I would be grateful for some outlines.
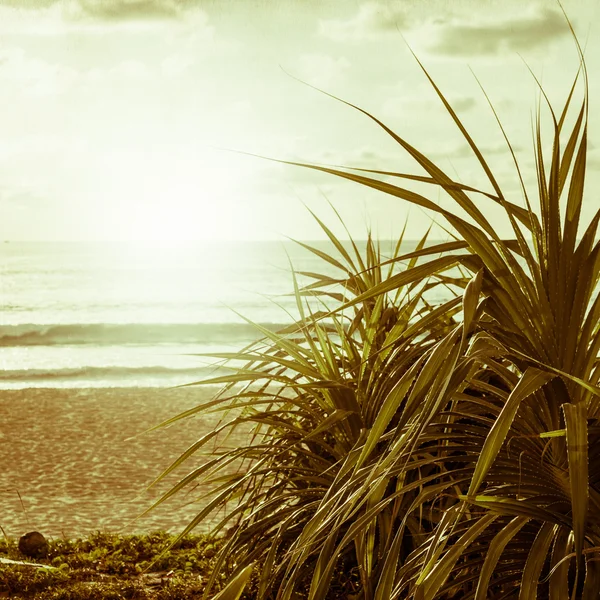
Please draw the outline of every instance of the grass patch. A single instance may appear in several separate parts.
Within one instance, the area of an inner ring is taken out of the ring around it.
[[[36,560],[24,556],[19,552],[16,539],[0,539],[0,558],[30,563],[38,566],[7,564],[0,563],[0,598],[4,597],[46,600],[190,600],[199,598],[206,591],[206,584],[213,572],[217,554],[223,547],[224,539],[203,535],[187,535],[182,538],[162,532],[139,535],[126,535],[96,533],[85,538],[48,540],[49,550],[47,558]],[[341,600],[349,597],[358,589],[359,579],[357,570],[346,564],[341,564],[328,595],[329,600]],[[240,600],[252,600],[257,597],[258,570],[250,578]],[[219,591],[230,581],[224,572],[214,574],[217,582],[214,591]],[[309,595],[306,587],[303,594]]]
[[[204,584],[211,572],[215,556],[222,544],[220,540],[205,536],[186,536],[171,547],[176,537],[159,531],[151,534],[122,536],[115,534],[96,533],[84,539],[70,540],[61,539],[49,540],[49,552],[47,558],[35,561],[20,555],[16,540],[0,540],[0,557],[19,561],[34,562],[44,568],[0,563],[0,595],[18,598],[34,598],[42,600],[87,600],[128,598],[162,600],[172,599],[185,600],[195,598],[204,591]]]

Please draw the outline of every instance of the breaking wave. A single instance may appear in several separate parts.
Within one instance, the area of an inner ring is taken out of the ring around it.
[[[176,369],[159,366],[141,367],[130,367],[112,366],[110,367],[82,367],[51,370],[40,369],[5,370],[0,372],[0,381],[31,381],[56,379],[60,380],[73,379],[122,379],[163,378],[168,379],[182,376],[191,381],[227,372],[214,366],[201,366],[193,368],[180,368]]]
[[[42,346],[87,344],[92,345],[152,344],[223,343],[242,341],[251,341],[262,337],[260,331],[252,325],[245,323],[227,323],[175,324],[163,323],[144,324],[140,323],[126,324],[29,324],[0,326],[0,346]],[[274,331],[282,328],[286,325],[273,323],[261,323],[264,328]]]

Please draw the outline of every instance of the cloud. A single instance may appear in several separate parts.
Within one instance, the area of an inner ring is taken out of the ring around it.
[[[196,62],[193,57],[186,55],[173,55],[167,57],[161,61],[160,66],[162,74],[168,77],[177,77],[186,73]]]
[[[58,36],[71,33],[102,34],[111,31],[125,31],[134,33],[170,29],[174,26],[183,27],[200,33],[204,38],[206,33],[212,35],[213,28],[208,24],[208,19],[199,2],[185,2],[181,0],[56,0],[45,2],[29,2],[24,5],[16,5],[0,1],[0,33],[11,35]]]
[[[86,161],[89,155],[90,144],[84,135],[77,136],[61,134],[52,134],[34,133],[0,142],[0,167],[5,177],[10,173],[15,181],[26,173],[24,181],[30,181],[29,174],[32,163],[36,165],[36,179],[43,170],[51,170],[58,164],[62,163],[72,165],[79,161]]]
[[[452,102],[451,105],[455,111],[467,111],[471,109],[476,105],[476,100],[472,97],[462,97]]]
[[[180,15],[185,8],[200,4],[181,0],[1,0],[4,7],[14,8],[27,12],[53,9],[58,7],[74,16],[85,14],[98,18],[110,20],[137,20],[171,18]]]
[[[87,84],[109,85],[120,84],[125,81],[128,82],[140,82],[152,80],[156,73],[147,65],[137,60],[128,59],[107,68],[103,68],[95,67],[84,72],[80,76],[82,83]]]
[[[428,45],[428,49],[432,52],[445,55],[464,55],[473,56],[498,54],[502,52],[510,52],[527,50],[546,45],[569,32],[568,27],[563,17],[556,11],[546,8],[538,8],[529,16],[521,16],[494,22],[489,22],[469,25],[456,23],[438,27],[435,41]]]
[[[313,160],[318,163],[333,164],[352,167],[372,169],[389,170],[391,165],[398,160],[397,155],[392,155],[383,153],[378,149],[371,146],[363,146],[347,151],[343,153],[327,151],[322,152],[321,155],[313,157]]]
[[[319,152],[309,151],[295,152],[287,154],[285,158],[292,161],[323,166],[357,168],[393,171],[402,170],[402,165],[407,166],[399,159],[400,154],[387,153],[372,145],[365,145],[343,151],[335,150],[323,150]],[[272,163],[264,167],[266,171],[260,181],[256,184],[256,188],[265,191],[272,191],[287,186],[313,187],[327,185],[335,187],[341,184],[342,180],[311,169],[281,164]]]
[[[392,95],[383,102],[382,109],[382,114],[387,118],[394,118],[407,116],[411,118],[426,113],[445,111],[444,107],[438,98],[426,99],[400,97]],[[453,109],[460,114],[471,110],[477,105],[476,99],[471,96],[456,96],[448,95],[447,99]]]
[[[182,7],[172,0],[79,0],[70,4],[76,7],[83,13],[92,17],[110,21],[151,20],[170,18],[175,18],[181,15]]]
[[[137,84],[155,80],[157,75],[170,76],[179,76],[185,69],[172,57],[168,57],[158,66],[146,64],[138,60],[126,59],[109,66],[96,66],[86,69],[78,69],[59,63],[49,62],[37,56],[31,56],[21,48],[9,47],[0,50],[0,85],[6,86],[11,85],[22,95],[32,97],[46,97],[57,96],[90,86],[96,89],[100,86],[121,86],[125,84]]]
[[[0,192],[1,204],[4,209],[10,208],[12,210],[21,210],[39,206],[43,202],[44,196],[42,190],[35,189],[31,186],[26,185],[22,183],[15,184],[7,183],[2,183],[0,186]]]
[[[442,149],[432,151],[424,152],[428,157],[437,159],[446,158],[451,159],[476,158],[471,148],[465,143],[461,143],[460,145],[456,145]],[[495,144],[479,144],[477,147],[485,159],[491,156],[503,155],[510,157],[510,152],[505,142]],[[519,144],[511,143],[514,153],[518,154],[525,149]]]
[[[319,33],[323,36],[338,41],[357,41],[377,37],[386,32],[396,32],[408,24],[407,16],[398,3],[393,7],[389,5],[376,2],[367,2],[361,6],[355,15],[347,19],[319,20]]]
[[[329,55],[313,53],[302,55],[296,62],[296,72],[300,79],[302,79],[313,85],[320,87],[328,88],[343,78],[345,73],[352,64],[344,57],[335,58]]]
[[[599,152],[593,148],[590,148],[590,144],[588,142],[588,148],[592,151],[588,153],[586,165],[588,169],[596,171],[600,171],[600,152]]]
[[[9,47],[0,50],[0,80],[16,83],[25,94],[47,96],[61,94],[70,88],[77,79],[78,75],[76,70],[63,65],[50,63],[36,57],[28,56],[22,48]]]

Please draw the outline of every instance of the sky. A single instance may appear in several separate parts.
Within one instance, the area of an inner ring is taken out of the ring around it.
[[[490,190],[480,167],[411,52],[415,53],[462,119],[510,199],[520,203],[522,196],[508,149],[478,80],[493,104],[515,150],[529,187],[535,180],[532,128],[539,96],[535,74],[555,108],[562,108],[578,68],[578,55],[558,1],[318,0],[3,0],[0,7],[0,240],[164,240],[315,239],[324,236],[310,213],[311,209],[340,236],[347,236],[329,203],[338,211],[352,236],[364,238],[368,227],[380,238],[397,237],[406,225],[407,237],[420,237],[432,224],[432,215],[396,199],[329,175],[248,155],[253,154],[279,159],[424,174],[416,162],[370,118],[321,92],[325,91],[373,114],[460,182]],[[587,215],[600,204],[597,192],[600,182],[600,0],[563,0],[563,5],[586,52],[590,95]],[[509,228],[497,211],[482,200],[482,206],[506,236]],[[453,204],[433,187],[414,187],[448,208]],[[548,133],[548,112],[542,109],[543,130]],[[577,105],[584,91],[581,85],[576,94]]]

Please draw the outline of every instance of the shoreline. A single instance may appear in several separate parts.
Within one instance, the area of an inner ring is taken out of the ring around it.
[[[141,519],[132,521],[155,500],[201,461],[200,457],[190,459],[147,494],[144,489],[189,446],[218,423],[220,416],[212,414],[192,417],[153,432],[142,433],[166,419],[212,398],[216,388],[193,387],[174,389],[125,387],[121,388],[28,388],[16,390],[0,390],[0,457],[3,467],[0,477],[0,525],[9,537],[18,537],[27,531],[38,530],[48,537],[76,538],[98,531],[117,533],[146,533],[157,529],[178,534],[199,511],[203,505],[194,501],[204,490],[183,491]],[[193,533],[207,533],[212,522],[208,520],[195,529]]]

